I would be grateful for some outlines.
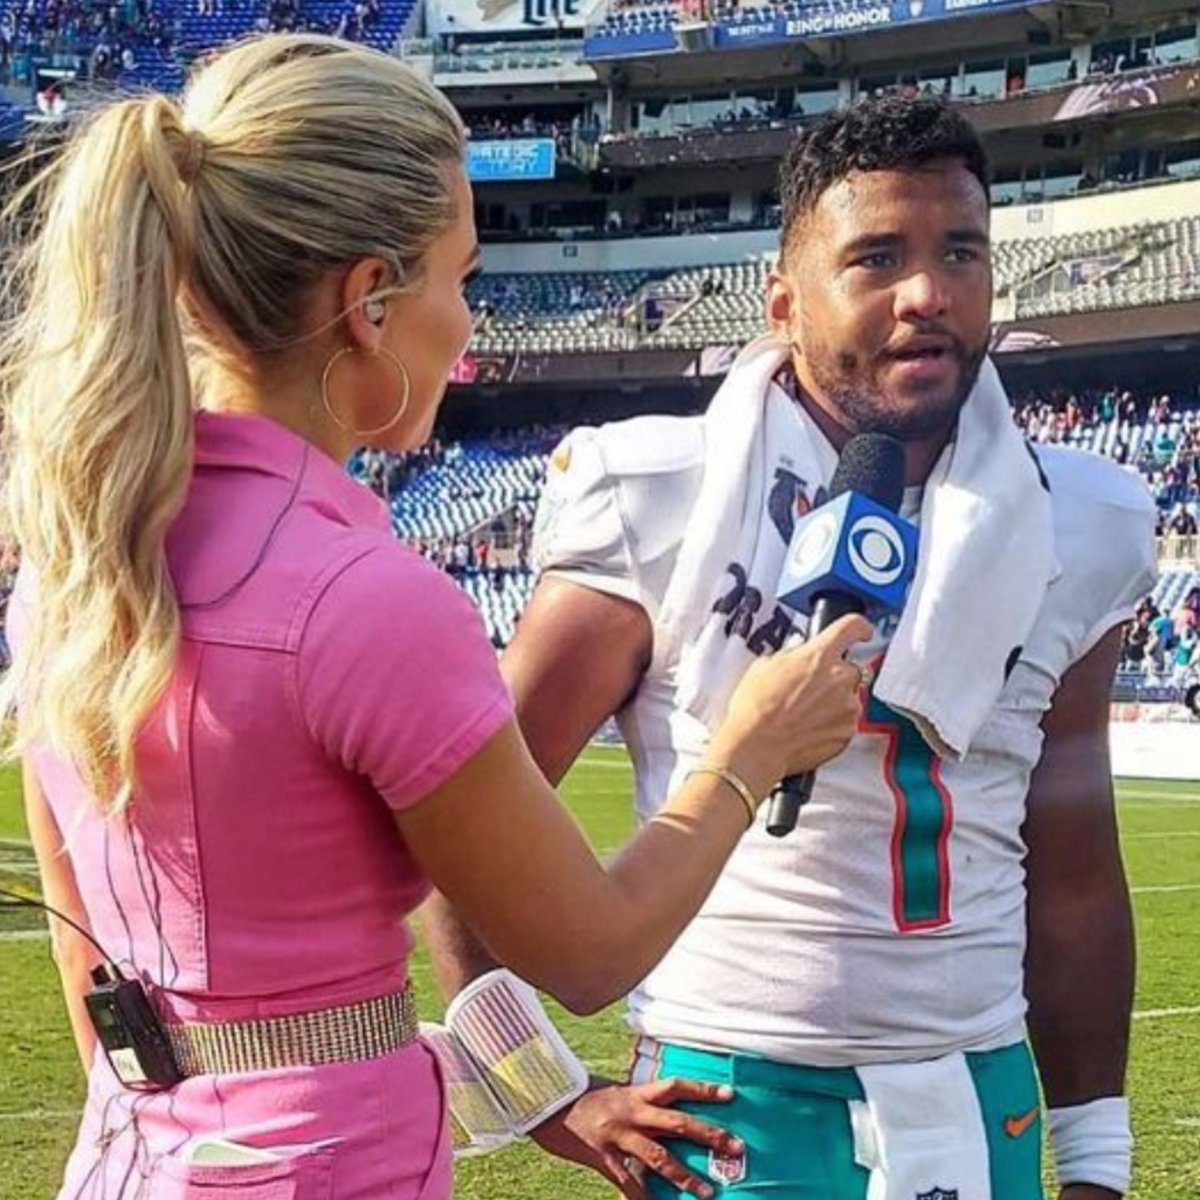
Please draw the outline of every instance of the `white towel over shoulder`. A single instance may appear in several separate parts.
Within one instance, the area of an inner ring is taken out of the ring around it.
[[[881,700],[913,719],[933,750],[944,757],[962,758],[991,711],[1057,572],[1050,496],[1038,463],[1012,420],[1008,399],[993,364],[987,361],[961,412],[955,437],[941,456],[925,486],[916,579],[874,689]],[[732,692],[752,658],[743,640],[729,635],[725,617],[713,609],[731,562],[743,565],[749,583],[765,597],[774,595],[786,550],[765,516],[774,468],[785,459],[815,487],[828,483],[837,461],[828,443],[773,380],[789,353],[783,344],[765,337],[749,344],[739,357],[705,415],[705,469],[660,613],[659,634],[679,658],[678,704],[713,729],[719,722]]]

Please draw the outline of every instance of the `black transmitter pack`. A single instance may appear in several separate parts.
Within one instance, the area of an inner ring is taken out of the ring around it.
[[[92,971],[93,988],[83,997],[98,1038],[116,1075],[125,1086],[137,1091],[155,1091],[173,1087],[183,1079],[161,1024],[140,981],[126,979],[108,965],[100,965]]]

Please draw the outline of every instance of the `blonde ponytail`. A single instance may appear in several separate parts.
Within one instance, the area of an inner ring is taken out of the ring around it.
[[[43,198],[35,236],[18,267],[18,310],[4,335],[0,390],[3,409],[8,521],[37,584],[26,633],[0,691],[6,712],[21,701],[15,753],[43,743],[69,759],[106,810],[117,811],[128,801],[133,781],[133,739],[170,678],[179,645],[180,620],[164,554],[165,535],[186,494],[192,454],[192,396],[177,300],[193,254],[189,198],[178,166],[190,158],[190,137],[171,101],[154,96],[120,103],[102,113],[76,135],[60,161],[34,185]]]
[[[42,743],[71,760],[104,807],[115,812],[128,802],[134,783],[134,740],[170,680],[180,641],[180,616],[164,558],[164,538],[186,495],[191,463],[194,389],[220,372],[254,370],[314,333],[304,327],[310,290],[329,273],[368,256],[387,265],[389,292],[420,289],[427,250],[455,219],[454,170],[461,170],[465,132],[449,101],[397,60],[364,47],[316,35],[267,35],[225,50],[190,82],[181,107],[157,95],[123,102],[101,114],[76,137],[39,189],[46,198],[22,272],[17,315],[7,331],[1,375],[9,520],[38,587],[29,629],[0,692],[5,711],[21,701],[17,752]]]

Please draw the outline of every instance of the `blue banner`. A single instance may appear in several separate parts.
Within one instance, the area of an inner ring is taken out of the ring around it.
[[[550,138],[528,138],[524,139],[468,141],[466,161],[468,178],[473,182],[486,182],[553,179],[555,174],[555,141]]]
[[[812,39],[853,34],[973,13],[1013,7],[1028,7],[1032,0],[862,0],[853,7],[834,8],[814,3],[786,17],[781,13],[713,24],[713,45],[719,48],[746,47],[794,38]],[[599,31],[588,36],[583,44],[585,59],[624,57],[644,53],[672,51],[678,47],[671,29],[616,33],[601,25]]]
[[[862,32],[890,25],[893,21],[893,7],[885,2],[844,9],[817,9],[787,18],[784,23],[784,32],[786,37],[815,38]]]
[[[631,57],[639,54],[671,52],[679,48],[673,29],[659,29],[616,33],[601,25],[602,32],[586,36],[584,42],[584,59]]]
[[[780,40],[783,36],[783,22],[781,17],[766,19],[742,20],[727,24],[714,25],[714,44],[719,47],[739,47]]]

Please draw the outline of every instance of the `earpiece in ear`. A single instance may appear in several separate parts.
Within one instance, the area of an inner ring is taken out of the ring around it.
[[[363,306],[363,313],[366,320],[373,324],[379,325],[383,323],[385,311],[384,302],[378,299],[370,299],[365,302]]]

